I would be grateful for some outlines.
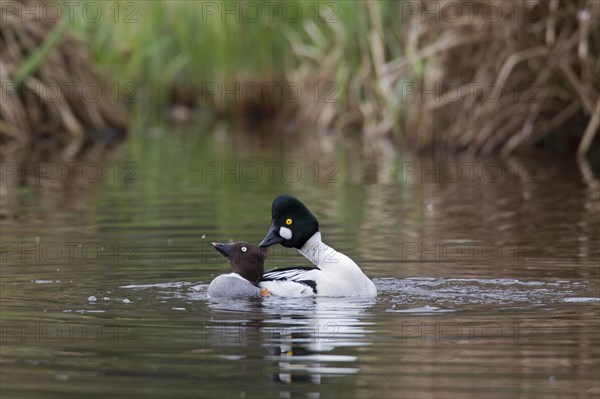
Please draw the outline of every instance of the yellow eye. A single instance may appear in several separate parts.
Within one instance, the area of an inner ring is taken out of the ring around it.
[[[291,218],[288,218],[288,220],[287,218],[285,222],[287,226],[292,225],[293,221]]]

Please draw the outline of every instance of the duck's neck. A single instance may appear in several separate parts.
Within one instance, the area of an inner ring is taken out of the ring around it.
[[[322,266],[324,255],[325,252],[330,249],[327,245],[322,242],[321,238],[321,234],[318,230],[313,236],[307,240],[303,247],[299,249],[299,252],[317,266],[320,267]]]

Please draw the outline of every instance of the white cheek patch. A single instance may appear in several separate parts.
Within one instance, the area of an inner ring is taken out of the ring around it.
[[[292,237],[292,231],[288,228],[284,227],[280,227],[279,231],[279,235],[283,238],[287,240],[291,239]]]

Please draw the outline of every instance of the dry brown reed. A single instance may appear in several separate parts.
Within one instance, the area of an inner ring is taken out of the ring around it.
[[[393,99],[387,88],[381,86],[381,71],[389,57],[383,38],[390,33],[384,30],[382,5],[377,2],[366,1],[357,3],[358,12],[364,15],[355,27],[336,23],[319,25],[309,20],[304,23],[305,38],[295,34],[290,34],[290,40],[297,65],[294,69],[287,71],[287,80],[302,84],[302,92],[312,94],[303,96],[292,108],[292,118],[300,125],[343,131],[360,129],[363,133],[365,148],[379,147],[379,144],[387,144],[394,139],[392,132],[396,122],[393,110],[388,106]],[[367,35],[359,37],[353,36],[362,32]],[[350,59],[357,55],[358,63]]]
[[[32,163],[61,160],[71,160],[82,155],[86,148],[93,146],[97,148],[98,143],[105,145],[117,142],[124,137],[126,129],[125,115],[113,90],[101,83],[94,69],[92,59],[85,45],[67,31],[66,21],[53,17],[39,1],[23,0],[16,2],[2,2],[2,23],[0,27],[0,74],[2,85],[0,108],[0,155],[3,160]]]
[[[420,153],[460,153],[483,156],[499,154],[505,156],[541,145],[551,146],[579,154],[588,153],[598,129],[600,114],[600,62],[598,57],[600,42],[600,2],[596,0],[502,1],[423,1],[409,2],[393,11],[395,19],[408,22],[398,31],[387,24],[380,2],[363,2],[364,18],[358,37],[349,36],[348,31],[335,25],[328,27],[333,33],[333,41],[320,40],[325,33],[309,23],[306,29],[309,40],[295,37],[291,41],[300,65],[288,77],[295,81],[337,81],[340,85],[340,102],[333,104],[325,104],[308,101],[295,112],[300,121],[323,127],[343,128],[352,123],[362,131],[365,143],[389,142],[394,130],[399,130],[408,146]],[[352,41],[359,43],[360,60],[358,67],[340,68],[347,61],[344,51]]]
[[[417,79],[418,89],[416,94],[408,98],[406,139],[418,150],[464,151],[469,154],[480,155],[500,154],[504,156],[542,144],[557,146],[579,154],[587,154],[597,131],[600,115],[600,67],[598,53],[600,42],[600,2],[595,0],[565,1],[554,0],[533,2],[521,0],[517,1],[480,1],[458,2],[464,12],[458,18],[449,7],[456,7],[457,2],[437,2],[437,12],[424,19],[419,16],[411,19],[406,35],[405,58],[386,65],[386,85],[403,78],[407,70],[422,65],[424,73]],[[421,2],[421,7],[432,6],[431,2]],[[490,14],[490,7],[494,7],[494,14]]]

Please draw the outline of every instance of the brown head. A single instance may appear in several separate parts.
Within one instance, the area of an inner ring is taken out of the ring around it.
[[[216,250],[226,257],[231,265],[233,272],[238,274],[254,284],[258,284],[262,278],[264,271],[264,261],[267,253],[267,249],[243,241],[231,243],[212,243]]]

